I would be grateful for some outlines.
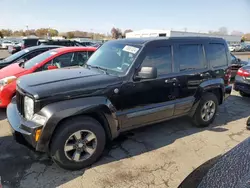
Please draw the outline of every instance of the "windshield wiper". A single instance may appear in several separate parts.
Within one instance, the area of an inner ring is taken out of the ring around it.
[[[110,74],[106,71],[108,71],[108,69],[102,67],[96,66],[91,65],[87,64],[87,67],[95,68],[102,71],[106,74]]]

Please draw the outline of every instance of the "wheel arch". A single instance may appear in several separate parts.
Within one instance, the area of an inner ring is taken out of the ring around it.
[[[192,108],[189,115],[190,117],[194,117],[193,116],[199,104],[201,99],[204,94],[205,93],[210,92],[214,94],[217,98],[218,99],[218,103],[219,105],[223,103],[224,99],[224,80],[221,78],[216,78],[218,79],[208,80],[201,83],[196,91],[195,96],[195,100]]]
[[[101,124],[105,131],[107,138],[111,140],[118,136],[118,122],[114,113],[112,105],[108,100],[101,97],[92,97],[90,98],[68,100],[66,104],[64,101],[57,103],[51,104],[43,108],[41,111],[44,114],[51,115],[43,129],[41,137],[38,142],[36,150],[41,151],[48,151],[51,140],[56,132],[57,128],[64,122],[76,117],[83,116],[87,116],[91,117],[96,120]],[[95,101],[95,103],[92,102]]]

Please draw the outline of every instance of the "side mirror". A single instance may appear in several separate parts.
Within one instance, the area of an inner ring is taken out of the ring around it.
[[[152,79],[157,78],[157,68],[153,67],[141,67],[141,69],[138,73],[136,77],[138,79]]]
[[[237,62],[241,62],[241,59],[239,58],[237,58]]]
[[[50,65],[46,68],[49,70],[57,69],[58,67],[54,65]]]

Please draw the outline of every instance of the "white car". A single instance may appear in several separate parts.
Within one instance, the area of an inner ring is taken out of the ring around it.
[[[235,50],[235,46],[229,46],[229,48],[230,52],[236,51]]]
[[[6,40],[2,42],[1,45],[2,48],[6,49],[10,46],[14,44],[10,41],[6,41]]]

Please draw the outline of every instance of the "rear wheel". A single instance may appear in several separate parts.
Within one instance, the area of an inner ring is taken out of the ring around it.
[[[210,125],[213,121],[215,117],[217,111],[218,105],[218,100],[215,94],[208,92],[209,93],[205,93],[202,97],[199,105],[197,108],[195,113],[193,117],[194,124],[198,127],[206,127]]]
[[[61,167],[65,169],[72,170],[78,170],[91,165],[100,157],[104,149],[106,140],[105,133],[103,128],[98,121],[90,117],[75,117],[77,118],[70,119],[64,122],[59,128],[56,132],[52,140],[50,150],[50,154],[54,162]]]

